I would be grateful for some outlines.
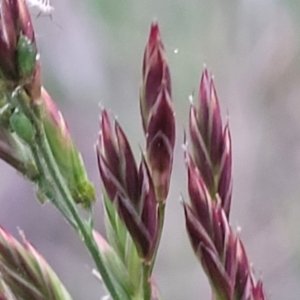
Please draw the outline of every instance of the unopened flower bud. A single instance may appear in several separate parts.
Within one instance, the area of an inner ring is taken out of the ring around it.
[[[42,116],[42,120],[47,138],[50,148],[62,175],[65,179],[73,197],[76,203],[80,203],[85,208],[90,208],[95,200],[95,191],[93,185],[88,179],[81,155],[77,149],[72,139],[65,121],[61,113],[45,89],[42,89],[43,109]]]

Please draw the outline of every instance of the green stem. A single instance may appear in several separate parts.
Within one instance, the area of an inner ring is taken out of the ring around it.
[[[144,299],[142,300],[151,300],[151,296],[152,294],[150,280],[152,270],[152,266],[149,264],[143,264],[143,283]]]
[[[60,196],[54,195],[53,191],[54,189],[53,185],[48,179],[49,175],[47,173],[44,169],[45,168],[42,160],[39,155],[39,151],[38,147],[36,143],[32,143],[30,146],[31,151],[36,165],[39,173],[39,177],[38,178],[34,180],[37,184],[41,192],[46,195],[47,198],[51,200],[51,201],[63,215],[73,228],[77,228],[73,218],[70,214],[64,202],[60,201],[62,199],[56,199]]]
[[[25,92],[18,90],[15,94],[19,105],[24,114],[29,118],[36,130],[36,143],[38,146],[41,154],[47,167],[53,183],[55,187],[63,199],[76,224],[74,229],[82,235],[83,240],[93,259],[102,277],[102,279],[111,295],[114,300],[121,300],[120,296],[115,287],[111,279],[109,272],[106,267],[101,256],[97,245],[92,234],[92,230],[85,225],[78,212],[69,190],[64,181],[55,160],[53,156],[44,132],[42,123],[36,117],[31,108],[28,107],[26,103],[30,103],[30,100]]]
[[[165,217],[165,202],[159,202],[158,211],[158,236],[156,246],[153,257],[151,263],[150,275],[152,274],[153,268],[156,260],[158,249],[160,242],[163,230]]]

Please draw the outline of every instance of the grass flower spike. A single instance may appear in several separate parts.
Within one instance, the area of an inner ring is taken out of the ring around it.
[[[230,130],[227,124],[223,130],[219,105],[213,81],[206,68],[202,75],[200,85],[198,106],[191,105],[189,124],[192,155],[186,151],[185,158],[188,175],[188,191],[191,204],[183,203],[184,207],[187,231],[195,254],[200,261],[212,287],[214,299],[219,300],[264,300],[264,293],[261,281],[256,281],[244,247],[239,237],[235,235],[229,223],[232,184],[231,171],[232,166]]]
[[[146,152],[157,196],[159,201],[165,201],[167,197],[168,193],[173,160],[173,152],[175,140],[175,119],[172,105],[171,82],[170,73],[164,51],[159,28],[157,23],[153,23],[151,27],[148,42],[144,53],[142,73],[142,83],[140,95],[140,104],[143,128],[146,136]]]

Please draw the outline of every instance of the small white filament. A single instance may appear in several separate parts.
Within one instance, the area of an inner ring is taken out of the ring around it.
[[[54,7],[51,5],[50,0],[26,0],[28,6],[32,7],[36,7],[39,11],[40,9],[40,13],[49,14],[54,10]]]

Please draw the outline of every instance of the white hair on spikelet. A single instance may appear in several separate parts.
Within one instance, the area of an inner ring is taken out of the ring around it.
[[[36,7],[39,11],[40,9],[40,15],[41,13],[50,15],[54,9],[54,8],[51,4],[50,0],[26,0],[27,5],[31,7]]]

